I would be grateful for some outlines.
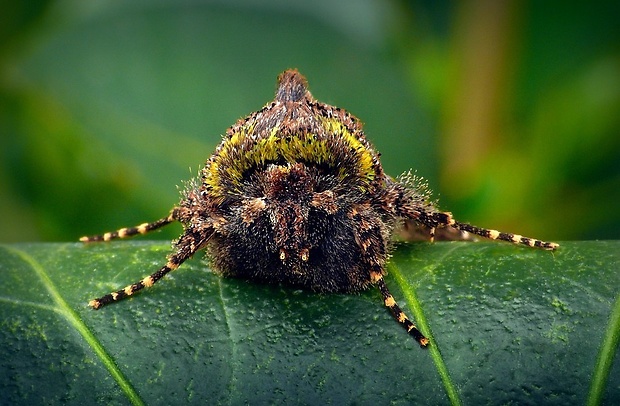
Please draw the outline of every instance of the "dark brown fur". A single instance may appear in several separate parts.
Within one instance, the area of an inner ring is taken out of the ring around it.
[[[450,213],[438,211],[429,200],[430,194],[421,180],[408,174],[394,180],[384,173],[378,155],[366,139],[360,121],[344,110],[318,102],[310,95],[305,78],[294,69],[280,74],[275,100],[229,128],[222,142],[205,164],[199,181],[190,182],[179,205],[167,217],[156,222],[92,237],[83,237],[83,241],[108,240],[147,232],[174,221],[182,222],[184,230],[166,264],[155,273],[125,288],[89,302],[95,308],[119,300],[153,284],[205,246],[214,269],[222,275],[270,283],[281,283],[322,292],[355,292],[376,284],[392,314],[423,347],[429,342],[401,310],[388,290],[383,277],[395,228],[405,222],[433,240],[436,227],[452,229],[458,237],[461,231],[545,249],[556,249],[556,244],[475,227],[455,221]]]

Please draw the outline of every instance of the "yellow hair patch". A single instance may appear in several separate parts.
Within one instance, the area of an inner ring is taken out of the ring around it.
[[[240,183],[245,172],[253,168],[259,167],[271,162],[283,161],[288,163],[305,162],[310,164],[327,165],[337,169],[338,176],[342,179],[352,175],[360,178],[366,186],[375,178],[374,158],[373,154],[359,138],[353,134],[341,123],[335,119],[321,117],[320,122],[323,128],[318,132],[322,135],[301,132],[293,135],[283,135],[279,127],[275,127],[266,135],[259,136],[254,133],[254,126],[244,128],[233,134],[221,144],[216,153],[208,163],[204,171],[204,181],[214,195],[221,195],[223,187],[222,182],[225,179],[235,185]],[[344,166],[340,157],[344,152],[357,158],[355,165],[357,173],[351,173],[351,169]],[[342,152],[337,149],[345,148]]]

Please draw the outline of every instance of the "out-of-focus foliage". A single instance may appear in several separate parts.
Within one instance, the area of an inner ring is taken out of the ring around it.
[[[344,107],[363,120],[369,138],[381,152],[385,169],[394,176],[412,167],[429,180],[444,209],[451,210],[461,220],[553,240],[620,237],[620,74],[620,4],[612,1],[584,4],[576,2],[500,2],[342,1],[134,1],[84,2],[69,0],[0,3],[0,135],[0,241],[67,240],[163,217],[178,199],[175,187],[193,175],[219,142],[220,136],[235,120],[261,107],[272,98],[278,72],[296,66],[308,77],[313,94],[322,101]],[[162,239],[176,236],[178,228],[160,233]]]

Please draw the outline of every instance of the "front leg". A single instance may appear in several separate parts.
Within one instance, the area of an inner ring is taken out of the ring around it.
[[[145,288],[150,287],[171,271],[176,269],[196,252],[206,244],[214,233],[213,228],[209,228],[193,231],[188,228],[175,245],[176,251],[170,255],[165,265],[152,274],[124,288],[90,301],[89,304],[93,309],[98,309],[106,305],[123,299]]]
[[[426,347],[429,343],[428,338],[423,335],[416,326],[401,309],[390,292],[381,273],[373,272],[371,274],[371,279],[375,282],[381,293],[384,301],[384,305],[389,309],[393,316],[422,347]]]
[[[429,344],[429,340],[423,335],[408,317],[401,309],[390,292],[383,277],[384,273],[384,266],[387,259],[387,247],[389,235],[387,231],[386,225],[379,220],[379,216],[369,208],[361,205],[352,208],[351,216],[354,225],[356,242],[361,251],[362,259],[362,263],[368,267],[370,281],[378,287],[383,299],[385,306],[389,309],[396,321],[400,323],[415,340],[419,343],[421,347],[425,347]]]

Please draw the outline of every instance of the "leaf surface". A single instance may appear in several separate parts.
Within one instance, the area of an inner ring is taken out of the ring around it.
[[[216,403],[369,403],[480,404],[489,403],[550,404],[585,403],[588,399],[612,405],[620,400],[620,363],[618,359],[620,242],[570,242],[554,253],[494,243],[401,244],[394,253],[386,280],[397,300],[432,340],[430,351],[421,350],[383,308],[379,293],[373,289],[357,295],[322,295],[281,286],[261,285],[214,276],[204,261],[195,258],[149,290],[96,312],[87,307],[88,300],[144,277],[162,264],[170,247],[159,242],[125,241],[105,244],[14,244],[0,247],[0,404],[81,403],[101,404]]]

